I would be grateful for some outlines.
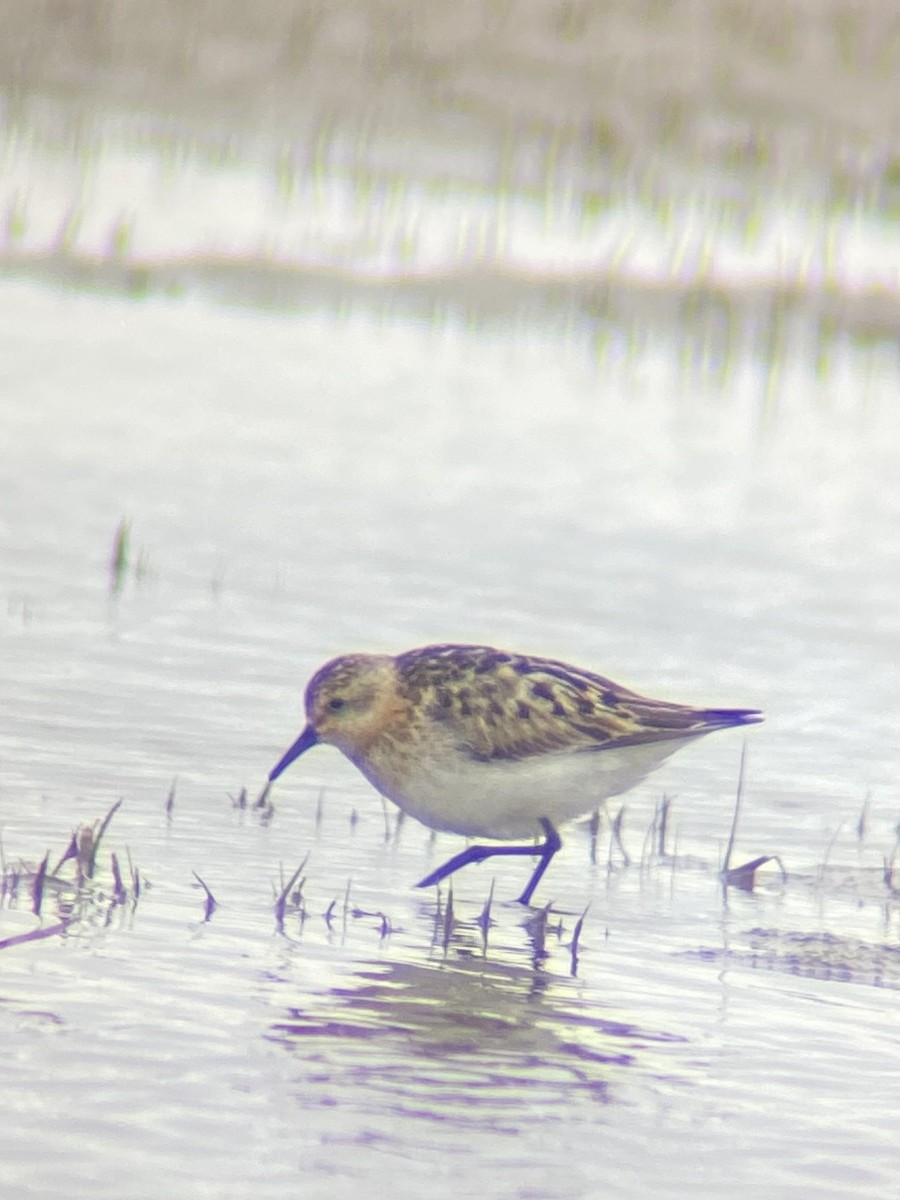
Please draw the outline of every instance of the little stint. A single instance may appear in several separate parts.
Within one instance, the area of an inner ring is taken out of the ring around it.
[[[757,710],[696,707],[647,698],[601,676],[552,659],[504,652],[485,645],[430,645],[398,655],[348,654],[328,662],[314,674],[305,692],[306,727],[269,774],[270,784],[298,757],[319,742],[336,746],[384,796],[431,829],[504,841],[528,838],[543,830],[544,841],[512,846],[471,845],[420,881],[418,887],[429,887],[467,864],[500,855],[537,856],[538,862],[518,901],[526,906],[561,842],[556,825],[592,811],[604,799],[628,791],[680,747],[707,732],[762,721]]]

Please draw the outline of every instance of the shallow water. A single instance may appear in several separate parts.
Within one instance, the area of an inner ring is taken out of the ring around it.
[[[664,134],[650,71],[592,97],[613,141],[603,156],[556,98],[591,60],[563,26],[465,29],[446,74],[452,116],[406,108],[401,97],[441,39],[416,25],[379,85],[390,100],[366,126],[373,59],[329,85],[283,139],[296,41],[261,87],[267,48],[289,7],[273,6],[271,26],[233,34],[259,57],[234,105],[271,103],[265,135],[217,134],[208,96],[238,60],[197,33],[197,76],[165,75],[197,95],[175,115],[127,115],[103,88],[160,90],[128,61],[117,76],[84,40],[71,53],[97,91],[61,96],[54,57],[31,64],[44,90],[16,95],[4,127],[0,204],[8,215],[0,292],[0,822],[5,890],[0,901],[0,1037],[5,1104],[0,1133],[3,1193],[55,1197],[349,1197],[374,1186],[402,1196],[594,1197],[885,1197],[895,1188],[900,1077],[897,825],[900,519],[896,241],[890,194],[890,94],[870,104],[880,33],[829,14],[818,29],[846,135],[863,124],[879,151],[857,161],[829,138],[828,97],[804,116],[811,152],[798,164],[790,106],[761,117],[747,95],[728,116],[698,78]],[[587,824],[572,825],[528,915],[514,904],[527,866],[498,860],[454,876],[452,897],[412,886],[462,843],[403,822],[335,752],[321,747],[290,768],[264,808],[253,807],[267,772],[298,731],[303,683],[325,658],[351,648],[394,651],[436,640],[480,641],[565,658],[646,692],[688,702],[762,707],[766,724],[688,747],[624,800],[620,846],[611,836],[612,802],[593,843]],[[619,49],[657,48],[682,86],[674,8],[639,28],[614,12]],[[75,827],[97,822],[121,799],[100,844],[95,877],[76,886],[72,861],[56,869]],[[719,882],[744,747],[747,767],[732,865],[770,855],[749,892]],[[721,8],[721,58],[753,80],[754,53]],[[360,32],[323,12],[316,27],[340,62]],[[136,5],[115,46],[122,60],[151,15]],[[481,48],[483,35],[504,43],[503,96]],[[758,156],[734,157],[743,122],[762,121]],[[307,135],[315,149],[309,180],[291,156]],[[119,580],[110,566],[121,520],[129,532]],[[49,871],[35,915],[35,871],[46,853]],[[664,847],[658,843],[661,798],[671,800]],[[297,178],[271,183],[278,153]],[[279,916],[275,900],[299,867]]]
[[[141,1197],[162,1186],[170,1195],[352,1195],[377,1172],[400,1194],[471,1194],[487,1176],[505,1196],[736,1194],[885,1195],[895,1170],[897,907],[880,876],[896,822],[896,483],[892,415],[877,408],[851,427],[825,411],[801,422],[793,412],[761,438],[741,397],[718,407],[655,381],[644,389],[635,363],[617,373],[542,343],[439,328],[213,311],[202,305],[122,301],[5,285],[3,354],[15,401],[4,406],[4,655],[2,821],[6,864],[62,854],[71,830],[125,797],[106,834],[97,883],[86,897],[44,901],[43,924],[81,914],[61,935],[4,949],[0,1017],[7,1035],[4,1175],[11,1190]],[[396,648],[453,636],[563,655],[661,695],[765,707],[769,721],[750,735],[745,800],[734,862],[774,853],[755,893],[722,892],[716,875],[729,827],[742,740],[724,734],[680,754],[625,802],[626,868],[603,826],[592,865],[589,832],[573,828],[537,897],[554,905],[542,937],[508,901],[522,885],[522,864],[472,868],[454,879],[454,920],[411,885],[460,842],[386,819],[377,798],[338,756],[323,748],[298,763],[274,792],[274,816],[233,805],[246,786],[251,806],[267,771],[298,728],[300,686],[320,660],[346,647]],[[112,535],[127,513],[133,563],[117,596],[108,589]],[[26,881],[2,910],[2,938],[36,930]],[[309,851],[300,901],[276,929],[273,895]],[[116,905],[105,851],[138,868],[144,889]],[[674,795],[666,859],[654,854],[648,829],[661,794]],[[477,921],[494,878],[496,898],[486,944]],[[220,905],[206,923],[196,871]],[[855,824],[870,790],[868,828],[860,841]],[[574,961],[570,940],[587,908]]]

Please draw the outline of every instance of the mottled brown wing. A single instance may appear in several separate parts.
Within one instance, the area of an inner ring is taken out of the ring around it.
[[[450,728],[458,746],[480,760],[519,760],[556,751],[587,751],[694,736],[713,729],[754,719],[747,710],[705,710],[647,699],[603,677],[554,660],[510,654],[487,647],[446,645],[429,647],[400,656],[397,666],[406,696],[426,710],[429,716]]]

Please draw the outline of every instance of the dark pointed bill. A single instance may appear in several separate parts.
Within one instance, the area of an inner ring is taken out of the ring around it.
[[[316,731],[308,725],[271,771],[268,777],[270,782],[274,782],[285,770],[288,766],[307,750],[318,743],[318,737]]]

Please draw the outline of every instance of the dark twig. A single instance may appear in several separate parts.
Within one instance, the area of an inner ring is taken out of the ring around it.
[[[392,926],[390,921],[386,914],[380,910],[374,912],[358,908],[354,908],[350,914],[354,919],[367,918],[374,918],[378,920],[380,924],[380,936],[383,941],[392,931]]]
[[[723,882],[728,886],[734,886],[745,891],[752,891],[755,885],[755,874],[759,867],[771,861],[773,856],[764,855],[756,858],[738,867],[732,868],[722,874]]]
[[[56,875],[65,863],[71,859],[78,859],[79,855],[78,841],[76,832],[73,832],[68,845],[65,851],[50,873],[52,875]]]
[[[579,948],[580,938],[586,916],[590,906],[588,905],[583,912],[577,921],[574,928],[572,939],[569,945],[570,953],[570,973],[573,978],[577,975],[577,971],[579,956]]]
[[[442,948],[446,952],[449,947],[452,936],[454,921],[454,914],[452,880],[448,886],[447,904],[445,908],[442,935]]]
[[[113,896],[115,904],[123,904],[127,897],[127,892],[124,886],[118,861],[117,855],[113,851],[110,856],[111,862],[111,869],[113,877]]]
[[[63,934],[75,918],[70,918],[49,926],[41,927],[22,934],[13,935],[0,940],[0,951],[21,944]]]
[[[546,938],[549,916],[552,906],[552,901],[528,918],[523,924],[532,942],[532,959],[535,965],[547,958],[550,954],[546,949]]]
[[[400,835],[406,818],[406,814],[404,810],[398,808],[395,822],[393,836],[393,842],[395,846],[399,844]]]
[[[491,919],[491,914],[495,882],[492,878],[489,894],[481,913],[476,922],[482,932],[483,944],[483,951],[487,950],[488,933],[490,928],[493,923]]]
[[[35,875],[32,885],[32,909],[35,916],[40,916],[43,899],[44,887],[49,858],[49,850],[42,860]]]
[[[626,808],[622,805],[613,820],[611,828],[614,843],[618,848],[622,856],[623,861],[623,865],[627,867],[631,864],[631,858],[624,845],[622,837],[622,829]]]
[[[111,595],[118,595],[122,588],[128,565],[129,551],[130,522],[127,518],[123,518],[118,525],[114,538],[113,547],[109,568],[109,587]]]
[[[275,904],[275,914],[280,932],[283,927],[284,918],[289,895],[300,877],[305,867],[309,857],[309,851],[293,874],[288,882],[283,888]]]
[[[900,823],[895,830],[895,840],[891,850],[890,858],[884,857],[884,867],[883,880],[887,888],[893,893],[899,890],[894,886],[894,873],[895,863],[900,845]]]
[[[672,801],[668,795],[664,794],[660,802],[658,810],[657,843],[657,853],[659,858],[665,858],[667,853],[666,846],[669,813]]]
[[[113,817],[124,801],[120,798],[109,810],[101,822],[99,828],[92,839],[90,853],[85,864],[85,875],[92,879],[97,855],[101,841]]]
[[[597,852],[598,840],[601,827],[601,812],[599,807],[594,810],[591,816],[589,825],[590,841],[590,861],[592,866],[596,866],[597,860]]]
[[[391,837],[391,828],[390,817],[385,798],[380,796],[384,825],[384,835],[383,840],[385,845],[389,844]]]
[[[126,846],[126,853],[131,880],[132,890],[133,906],[136,905],[141,893],[142,883],[139,870],[134,864],[129,850]]]
[[[743,796],[747,747],[745,742],[742,748],[739,769],[739,773],[731,829],[722,867],[722,875],[727,877],[730,869],[730,863],[736,837]]]
[[[191,871],[194,877],[202,888],[206,896],[204,921],[209,921],[217,907],[217,903],[213,895],[204,880],[195,871]]]

